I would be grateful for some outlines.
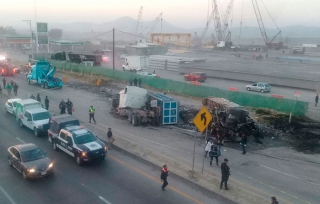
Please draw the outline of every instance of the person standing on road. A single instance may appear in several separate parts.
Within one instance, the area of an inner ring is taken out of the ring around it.
[[[94,119],[95,112],[95,108],[94,110],[93,105],[91,105],[89,109],[89,123],[91,123],[91,118],[94,122],[94,124],[96,124],[95,117]]]
[[[9,97],[10,95],[11,97],[11,92],[12,88],[9,82],[6,86],[7,92]]]
[[[49,107],[49,102],[50,102],[48,98],[48,96],[46,96],[45,99],[45,107],[47,111]]]
[[[113,149],[111,147],[113,143],[115,140],[112,133],[111,128],[108,128],[107,136],[108,138],[108,149],[112,150],[110,149]]]
[[[242,136],[241,143],[240,143],[242,146],[242,154],[246,154],[246,149],[247,141],[247,137],[244,132],[242,132]]]
[[[315,106],[317,106],[319,99],[318,93],[317,95],[316,93],[315,102]]]
[[[141,77],[140,79],[139,77],[138,82],[139,87],[141,87],[142,81]]]
[[[212,166],[213,157],[214,157],[216,161],[216,165],[219,166],[218,155],[218,147],[216,142],[214,142],[213,145],[211,145],[209,154],[210,158],[210,166]]]
[[[207,155],[210,150],[211,150],[211,146],[213,145],[212,141],[211,137],[207,142],[205,148],[205,155],[204,155],[206,159],[207,157]]]
[[[18,87],[17,83],[14,83],[13,88],[13,89],[15,96],[17,96],[17,92],[19,87]]]
[[[69,115],[72,115],[73,108],[73,104],[68,98],[66,104],[67,107],[67,111]]]
[[[224,159],[224,161],[221,165],[221,173],[222,177],[220,185],[220,188],[221,190],[224,182],[225,188],[225,190],[229,190],[229,188],[227,186],[227,182],[229,178],[230,174],[231,176],[230,171],[230,169],[228,165],[227,166],[228,162],[228,159]]]
[[[276,198],[277,197],[272,196],[274,197],[271,197],[271,204],[278,204],[278,202]]]
[[[6,81],[5,76],[2,81],[3,81],[3,86],[5,90],[6,87]]]
[[[134,82],[134,86],[137,86],[137,78],[136,78],[132,81]]]
[[[166,191],[165,188],[168,184],[167,179],[167,178],[169,174],[169,172],[166,164],[164,165],[163,166],[160,178],[161,178],[161,182],[163,182],[163,183],[162,187],[161,187],[163,191]]]
[[[220,132],[219,130],[216,136],[216,138],[218,149],[218,156],[221,156],[221,147],[223,144],[223,140],[221,136]]]
[[[39,92],[37,95],[37,102],[38,100],[41,104],[41,98]]]
[[[10,82],[11,87],[13,87],[14,83],[14,81],[12,79]]]
[[[59,105],[60,110],[60,114],[65,114],[66,113],[65,109],[66,111],[66,104],[64,100],[62,98],[62,100]]]

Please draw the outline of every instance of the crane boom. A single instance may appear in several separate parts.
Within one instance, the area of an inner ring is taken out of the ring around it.
[[[143,12],[143,6],[141,6],[138,14],[137,22],[134,32],[135,35],[138,35],[139,33],[139,27],[140,25]]]
[[[220,16],[216,0],[213,0],[213,7],[214,19],[213,17],[214,21],[215,28],[217,39],[218,41],[222,41],[223,40],[222,37],[221,23]]]
[[[205,27],[202,33],[200,38],[201,40],[202,41],[205,36],[212,21],[214,17],[214,11],[212,11],[212,12],[208,19],[207,20],[206,26]]]
[[[222,36],[225,41],[226,41],[227,35],[226,37],[226,32],[228,28],[228,23],[231,12],[234,4],[234,0],[230,0],[230,1],[225,14],[223,18],[223,23]]]
[[[270,41],[266,33],[265,27],[263,22],[261,14],[259,8],[257,0],[252,0],[253,7],[255,12],[258,23],[260,30],[260,31],[265,42],[265,43],[269,43]]]
[[[162,21],[162,11],[156,18],[153,23],[149,26],[149,31],[148,29],[147,35],[148,35],[153,32],[156,26],[159,21]]]

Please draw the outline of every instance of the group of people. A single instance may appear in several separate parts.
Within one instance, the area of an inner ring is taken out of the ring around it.
[[[136,77],[132,80],[131,78],[129,81],[130,86],[133,86],[131,85],[136,86],[137,86],[141,87],[142,81],[142,79],[141,78],[137,79]]]
[[[64,99],[62,99],[59,105],[60,113],[61,114],[65,114],[67,109],[67,113],[71,115],[72,115],[72,112],[74,112],[73,104],[68,98],[66,102],[65,103]]]
[[[11,96],[12,94],[12,89],[13,91],[15,96],[17,96],[17,92],[19,87],[17,84],[17,83],[12,80],[11,79],[10,83],[7,83],[6,78],[5,80],[5,76],[2,81],[3,83],[3,89],[0,84],[0,95],[2,98],[2,90],[4,89],[8,90],[7,91],[8,96]]]
[[[41,103],[41,98],[39,92],[36,97],[32,94],[31,93],[30,99],[32,99],[36,100]],[[44,100],[45,104],[45,109],[48,110],[49,108],[49,104],[50,102],[47,95],[45,98],[45,102]]]

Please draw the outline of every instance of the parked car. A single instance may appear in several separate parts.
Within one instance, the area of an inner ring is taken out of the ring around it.
[[[192,72],[194,73],[186,74],[184,75],[184,79],[187,81],[193,81],[204,82],[207,78],[206,74],[202,72]]]
[[[29,143],[30,144],[25,144],[12,146],[8,148],[8,164],[13,167],[21,173],[22,173],[24,179],[32,178],[36,178],[43,177],[49,175],[53,173],[53,163],[40,148],[38,148],[35,144]]]
[[[262,93],[266,92],[270,92],[271,90],[271,86],[267,83],[262,82],[258,82],[250,85],[247,85],[246,88],[248,91],[257,91]]]
[[[22,99],[9,99],[5,104],[5,108],[6,112],[13,114],[14,116],[16,115],[15,112],[17,101],[19,101]]]
[[[161,76],[159,76],[156,74],[155,74],[148,72],[138,71],[140,72],[136,72],[136,74],[144,76],[155,77],[161,78],[159,77]]]

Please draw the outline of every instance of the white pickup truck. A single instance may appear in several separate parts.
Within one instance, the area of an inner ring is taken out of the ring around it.
[[[47,131],[49,127],[49,119],[51,115],[46,109],[41,108],[41,103],[32,99],[27,99],[25,100],[21,100],[17,102],[16,109],[16,116],[18,121],[21,128],[25,126],[26,127],[34,131],[34,135],[38,137],[42,133]]]
[[[53,149],[57,151],[59,149],[63,151],[69,155],[75,158],[77,165],[81,165],[85,162],[97,160],[103,161],[107,155],[107,149],[106,145],[95,136],[92,132],[85,128],[81,126],[70,126],[64,128],[60,130],[59,136],[52,135],[51,141],[52,143]]]

